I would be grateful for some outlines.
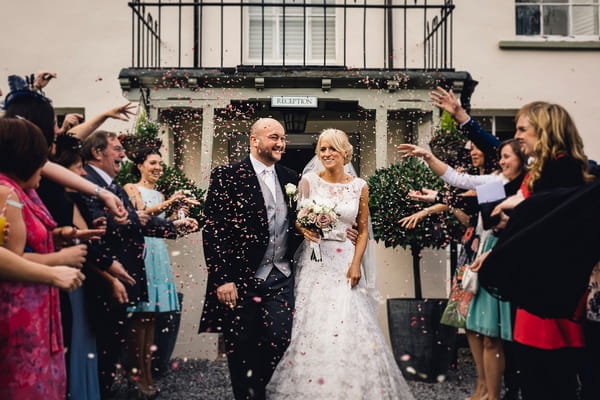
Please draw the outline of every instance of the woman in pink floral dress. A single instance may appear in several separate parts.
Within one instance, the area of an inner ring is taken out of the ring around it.
[[[0,280],[0,399],[54,399],[59,400],[64,398],[66,381],[63,343],[60,319],[58,290],[50,285]],[[54,251],[52,232],[56,225],[35,191],[39,183],[42,165],[46,162],[48,151],[46,140],[39,129],[25,120],[2,118],[0,122],[0,203],[10,227],[10,238],[4,246],[18,254],[27,253],[28,258],[41,260],[29,253],[46,254]],[[46,264],[52,264],[52,260],[46,259]]]

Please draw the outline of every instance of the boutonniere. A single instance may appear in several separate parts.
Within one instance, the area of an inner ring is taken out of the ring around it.
[[[298,192],[297,186],[292,183],[287,183],[284,187],[289,200],[289,206],[292,207],[292,202],[297,200]]]

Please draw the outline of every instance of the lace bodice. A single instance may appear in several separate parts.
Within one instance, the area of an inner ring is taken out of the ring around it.
[[[318,204],[330,204],[335,206],[335,210],[340,216],[334,230],[337,231],[344,231],[353,224],[356,220],[361,192],[366,182],[360,178],[355,178],[348,183],[330,183],[322,179],[315,172],[309,172],[303,176],[299,184],[299,189],[298,206],[301,207],[307,201],[314,201]]]

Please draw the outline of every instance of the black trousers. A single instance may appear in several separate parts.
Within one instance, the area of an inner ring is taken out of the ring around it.
[[[283,355],[290,341],[291,335],[294,302],[293,287],[293,276],[286,277],[274,267],[265,281],[259,280],[239,299],[236,309],[227,312],[227,318],[230,322],[224,332],[224,336],[228,359],[233,391],[236,400],[257,399],[265,399],[265,386],[270,379],[277,364]]]
[[[518,359],[521,388],[522,400],[573,400],[577,399],[578,382],[577,377],[582,358],[582,348],[564,348],[553,350],[546,350],[515,343],[515,351]]]
[[[592,321],[585,321],[584,325],[585,341],[586,345],[583,357],[583,361],[579,372],[582,388],[581,400],[597,400],[600,396],[600,322]]]
[[[98,360],[98,366],[100,393],[102,399],[112,398],[112,393],[111,388],[115,380],[116,366],[125,347],[125,343],[127,322],[127,315],[125,306],[115,304],[112,306],[108,305],[104,308],[96,310],[95,318],[96,320],[96,340]]]

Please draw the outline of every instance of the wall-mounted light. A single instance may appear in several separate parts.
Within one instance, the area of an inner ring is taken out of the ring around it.
[[[388,91],[389,92],[394,92],[398,90],[399,88],[399,82],[395,80],[388,80],[386,83]]]
[[[129,78],[127,77],[119,77],[119,82],[120,86],[123,91],[128,91],[131,87],[131,83]]]
[[[197,88],[198,86],[198,79],[194,77],[190,77],[188,78],[187,79],[187,84],[188,88],[193,89]]]
[[[255,88],[257,91],[261,91],[264,89],[265,83],[264,78],[262,77],[258,77],[254,78],[254,84]]]
[[[286,133],[291,134],[295,134],[304,133],[306,128],[307,119],[309,112],[305,110],[285,110],[287,111],[282,111]]]
[[[144,75],[139,78],[140,86],[151,88],[157,86],[160,82],[159,78],[149,75]]]
[[[332,87],[332,83],[331,79],[327,78],[323,78],[321,82],[321,87],[324,92],[328,92],[331,88]]]

